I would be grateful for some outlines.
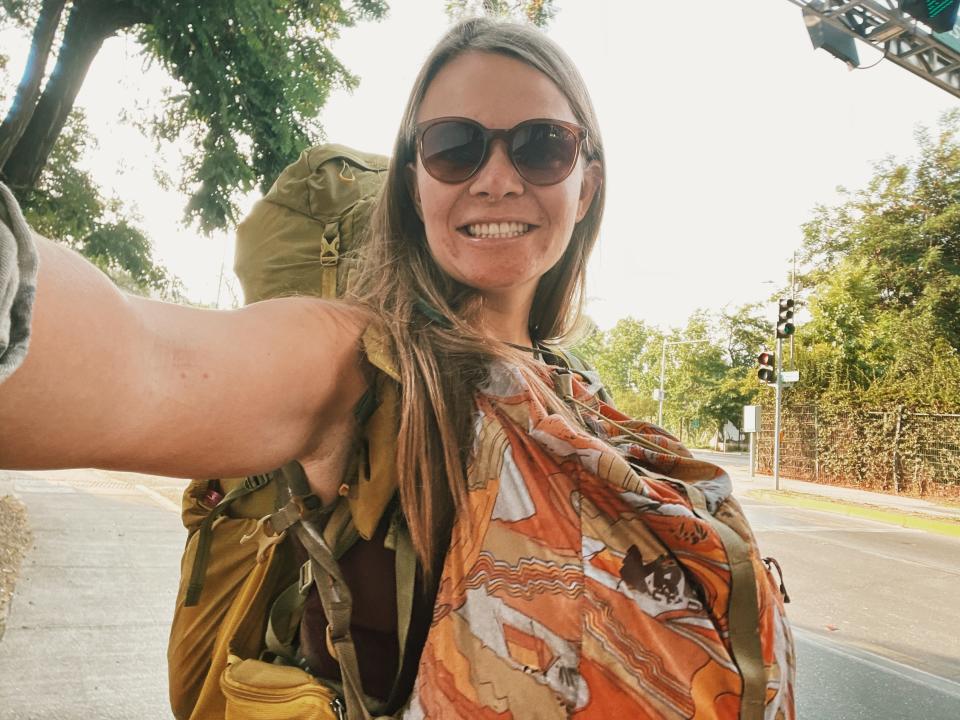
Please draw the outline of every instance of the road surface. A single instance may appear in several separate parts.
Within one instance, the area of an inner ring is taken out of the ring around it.
[[[844,515],[773,504],[744,495],[739,496],[764,554],[775,557],[781,563],[791,601],[787,608],[797,638],[799,718],[815,720],[960,720],[960,562],[960,540]],[[746,456],[696,451],[696,455],[732,469],[746,469]]]
[[[35,538],[15,597],[6,635],[0,643],[0,720],[55,718],[59,720],[169,720],[165,688],[165,645],[184,534],[171,500],[177,488],[145,486],[134,481],[68,482],[61,472],[54,481],[0,472],[0,492],[15,491],[27,505]],[[764,553],[779,558],[793,602],[787,607],[796,631],[798,654],[798,706],[803,720],[959,720],[960,706],[960,541],[841,516],[769,504],[746,497],[743,501]]]

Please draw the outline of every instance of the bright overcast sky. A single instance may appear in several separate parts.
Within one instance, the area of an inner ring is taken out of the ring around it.
[[[787,282],[791,253],[800,246],[800,227],[816,203],[834,201],[837,185],[858,189],[870,176],[874,163],[887,155],[907,156],[915,152],[913,133],[918,124],[933,126],[942,112],[957,105],[954,97],[888,62],[854,73],[823,51],[813,51],[798,8],[786,0],[743,0],[734,4],[701,0],[681,4],[604,0],[554,0],[560,11],[547,32],[570,53],[585,77],[600,118],[608,160],[607,209],[598,249],[591,263],[588,313],[605,329],[628,314],[662,327],[683,325],[693,310],[766,299],[773,287],[763,281]],[[86,161],[99,183],[137,209],[162,261],[185,282],[191,300],[215,302],[222,263],[230,277],[233,239],[225,235],[208,239],[179,224],[186,198],[158,189],[152,175],[157,157],[151,142],[117,119],[136,104],[154,107],[167,77],[159,68],[146,66],[133,39],[115,38],[104,44],[78,98],[101,145]],[[321,119],[330,140],[377,152],[389,152],[405,98],[420,63],[448,24],[443,0],[392,0],[389,18],[345,31],[334,52],[362,81],[354,94],[334,93]],[[9,32],[0,35],[0,43],[11,58],[7,80],[16,82],[26,55],[26,42]],[[176,178],[177,160],[173,152],[161,159]],[[861,46],[862,63],[871,64],[876,51]],[[220,305],[230,306],[230,292],[221,288]]]

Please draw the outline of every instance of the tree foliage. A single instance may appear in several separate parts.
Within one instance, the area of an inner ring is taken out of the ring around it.
[[[812,320],[801,329],[799,356],[808,394],[846,394],[869,403],[905,403],[908,407],[953,408],[960,406],[960,159],[960,111],[946,113],[935,132],[918,130],[918,156],[904,161],[888,158],[878,165],[871,181],[860,192],[845,192],[845,199],[835,207],[818,206],[812,220],[804,226],[804,261],[809,268],[801,278]]]
[[[36,13],[39,7],[39,0],[0,0],[0,29],[6,25],[25,26]]]
[[[729,422],[739,427],[742,416],[742,405],[750,403],[760,388],[754,373],[755,356],[772,332],[772,328],[758,316],[758,305],[754,304],[733,311],[713,314],[701,310],[693,314],[684,328],[664,332],[634,318],[624,318],[608,331],[601,331],[595,327],[574,349],[596,368],[619,409],[632,416],[657,421],[659,402],[653,398],[653,391],[660,388],[661,359],[664,359],[664,426],[681,436],[695,435],[694,443],[707,441]],[[705,340],[694,343],[689,340]]]
[[[167,139],[188,131],[197,141],[197,152],[187,166],[183,185],[192,190],[187,211],[205,231],[223,227],[237,217],[233,198],[238,190],[247,192],[257,183],[264,192],[282,170],[305,147],[318,141],[322,133],[317,117],[334,88],[355,88],[359,80],[333,54],[329,47],[343,28],[384,16],[388,6],[381,0],[360,0],[350,5],[334,0],[225,0],[201,3],[167,2],[145,3],[155,9],[137,33],[147,52],[183,84],[184,92],[171,97],[165,118],[158,126],[159,136]]]
[[[446,0],[446,12],[451,18],[456,19],[480,14],[519,21],[525,21],[540,27],[545,27],[556,14],[557,10],[552,0]]]
[[[258,185],[264,190],[302,148],[317,141],[322,133],[316,119],[333,88],[355,86],[358,81],[331,52],[330,46],[344,27],[385,15],[386,0],[228,0],[192,3],[181,0],[73,0],[67,12],[53,70],[41,94],[24,93],[27,100],[12,107],[0,135],[0,148],[13,130],[22,128],[22,134],[0,159],[0,166],[17,193],[34,187],[62,130],[87,71],[105,38],[120,32],[135,33],[147,57],[161,64],[184,89],[169,98],[166,114],[156,124],[157,137],[164,140],[183,135],[194,141],[195,151],[186,163],[183,185],[190,195],[186,213],[206,232],[222,228],[237,218],[236,196]],[[6,13],[15,20],[42,17],[39,0],[3,0]],[[35,32],[33,51],[36,63],[29,63],[20,85],[29,86],[31,66],[45,67],[54,49],[39,47]],[[57,5],[53,0],[44,0],[42,7]]]
[[[79,167],[79,162],[91,141],[83,114],[75,110],[69,123],[53,149],[49,166],[41,175],[35,187],[23,193],[22,204],[27,220],[37,232],[55,238],[80,252],[97,264],[121,287],[130,292],[173,300],[182,300],[182,285],[153,256],[152,246],[144,232],[137,227],[130,211],[117,199],[105,199],[88,173]]]

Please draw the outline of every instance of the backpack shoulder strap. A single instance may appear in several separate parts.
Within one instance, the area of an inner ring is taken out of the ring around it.
[[[345,490],[354,527],[361,537],[369,540],[373,535],[383,515],[397,490],[396,470],[397,430],[399,426],[400,376],[390,344],[384,331],[371,324],[362,337],[363,350],[370,364],[378,371],[368,391],[354,410],[362,429],[361,440],[358,447],[357,477]]]
[[[373,720],[362,688],[356,651],[350,630],[352,607],[352,595],[333,553],[320,534],[307,523],[298,523],[296,527],[297,536],[309,554],[307,577],[316,586],[327,621],[327,643],[341,670],[343,696],[346,704],[347,720]]]
[[[598,372],[584,359],[572,350],[561,348],[551,348],[550,352],[564,363],[568,369],[580,375],[584,378],[593,386],[597,387],[597,396],[605,403],[612,406],[613,402],[612,398],[602,383]]]
[[[645,474],[665,480],[684,488],[695,515],[706,522],[717,532],[727,556],[730,567],[731,583],[728,616],[728,628],[732,654],[743,680],[740,720],[761,720],[764,716],[766,682],[759,627],[759,611],[756,574],[750,551],[750,545],[731,527],[710,511],[704,492],[694,484],[644,469]]]

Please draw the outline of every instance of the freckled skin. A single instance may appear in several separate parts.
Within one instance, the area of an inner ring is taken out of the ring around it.
[[[599,164],[582,160],[563,182],[550,186],[535,186],[522,179],[511,164],[504,142],[496,141],[487,162],[475,176],[457,185],[439,182],[426,173],[418,159],[416,167],[411,166],[409,180],[433,256],[442,269],[452,277],[483,292],[485,299],[514,309],[513,314],[527,315],[539,278],[558,262],[569,242],[575,223],[584,216],[599,184]],[[474,119],[490,129],[509,128],[534,117],[577,122],[563,92],[545,75],[519,60],[491,53],[470,52],[446,64],[429,85],[417,117],[417,123],[441,116],[459,116]],[[524,222],[538,226],[526,235],[510,239],[470,238],[457,230],[465,224],[486,219]]]

